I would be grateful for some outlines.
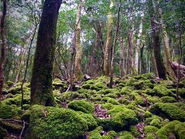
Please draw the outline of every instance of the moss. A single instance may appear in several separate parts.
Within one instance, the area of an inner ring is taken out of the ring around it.
[[[157,131],[157,134],[158,138],[163,139],[168,139],[172,137],[172,136],[175,137],[177,136],[178,139],[184,139],[185,137],[185,123],[180,122],[175,120],[176,121],[173,121],[167,124]]]
[[[80,94],[78,92],[74,92],[68,91],[70,92],[66,92],[62,93],[59,97],[58,95],[58,100],[63,102],[67,102],[79,97],[80,97]]]
[[[173,97],[167,96],[163,96],[162,98],[161,96],[161,100],[163,103],[167,103],[167,102],[171,103],[176,102],[176,99]]]
[[[108,103],[110,103],[114,105],[118,105],[119,103],[117,100],[112,98],[106,97],[107,104]]]
[[[92,85],[90,89],[98,91],[102,89],[108,88],[107,87],[107,85],[105,83],[97,81],[94,85]]]
[[[54,89],[59,89],[63,90],[63,91],[67,89],[67,82],[61,80],[57,78],[54,79],[52,84],[53,84]]]
[[[90,89],[91,88],[91,84],[83,84],[82,87],[84,89]]]
[[[149,103],[153,103],[160,102],[161,101],[160,97],[156,96],[147,96],[147,99]]]
[[[0,126],[0,139],[4,139],[8,134],[7,130],[3,128]]]
[[[86,121],[88,126],[88,130],[92,130],[96,128],[98,125],[97,126],[97,121],[93,115],[91,114],[87,114],[82,112],[78,112],[81,117]]]
[[[107,112],[109,114],[112,116],[113,123],[115,123],[116,124],[115,129],[118,130],[125,128],[129,128],[129,126],[133,125],[134,123],[135,125],[138,120],[138,117],[136,113],[134,113],[136,112],[132,110],[122,106],[115,106],[115,107]]]
[[[141,79],[140,81],[136,82],[133,83],[134,89],[139,90],[139,89],[143,89],[145,86],[144,87],[144,83]]]
[[[169,90],[171,89],[168,89],[164,86],[160,85],[156,85],[154,88],[155,93],[160,96],[170,96],[174,94]]]
[[[106,103],[102,105],[103,110],[104,109],[108,109],[109,110],[113,108],[115,106],[111,103]]]
[[[144,112],[144,117],[147,118],[148,118],[152,116],[152,113],[148,111]]]
[[[185,111],[181,109],[175,105],[170,103],[157,103],[154,105],[154,109],[152,109],[156,112],[160,112],[162,113],[170,119],[172,120],[176,120],[185,121]]]
[[[185,88],[179,88],[179,90],[178,91],[180,96],[185,99]]]
[[[130,129],[131,134],[135,137],[136,137],[136,138],[140,136],[140,133],[136,127],[137,126],[131,126]]]
[[[135,79],[144,79],[142,80],[150,79],[154,79],[154,77],[155,77],[153,73],[147,73],[145,74],[134,76]]]
[[[146,139],[156,139],[156,137],[157,139],[156,134],[152,133],[148,133],[146,137]]]
[[[15,133],[19,134],[21,131],[23,127],[21,127],[23,126],[16,123],[13,123],[5,121],[1,121],[1,125],[0,126],[1,126],[11,133]]]
[[[151,133],[156,133],[158,130],[158,128],[154,126],[148,126],[150,125],[144,127],[144,129],[146,134]]]
[[[100,125],[99,127],[98,127],[89,133],[89,135],[90,135],[88,139],[101,139],[101,134],[100,134],[103,129]]]
[[[6,119],[10,118],[14,118],[21,114],[21,110],[19,106],[18,108],[16,105],[7,105],[6,103],[2,102],[0,102],[0,118]]]
[[[144,94],[153,95],[151,96],[155,95],[155,91],[154,93],[153,89],[148,88],[144,90],[143,92]]]
[[[156,126],[154,127],[160,128],[161,126],[161,120],[156,118],[157,119],[153,119],[150,123],[151,126]]]
[[[43,139],[58,138],[62,138],[69,139],[76,138],[81,135],[83,135],[88,128],[87,123],[78,113],[72,110],[60,108],[50,107],[44,107],[39,105],[35,105],[31,107],[30,112],[30,133],[29,138],[38,138]]]
[[[153,116],[145,119],[147,120],[145,120],[147,124],[149,124],[154,120],[158,120],[154,122],[157,122],[159,121],[160,122],[156,124],[162,125],[161,124],[161,123],[163,120],[164,119],[156,115],[151,115]],[[153,124],[153,126],[154,126],[154,125]]]
[[[68,106],[69,108],[74,110],[77,111],[81,111],[85,113],[93,113],[95,109],[93,105],[92,103],[91,105],[91,103],[84,100],[75,100],[71,102],[68,104]]]
[[[121,94],[128,94],[132,92],[132,87],[128,86],[126,86],[121,89]]]
[[[126,131],[120,133],[121,137],[120,135],[119,139],[135,139],[135,138],[130,132]]]

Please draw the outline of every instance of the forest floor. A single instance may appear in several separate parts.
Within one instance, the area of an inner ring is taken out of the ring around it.
[[[39,105],[34,105],[30,108],[30,84],[26,82],[23,89],[24,91],[24,111],[21,110],[21,83],[17,83],[13,88],[11,82],[7,82],[3,90],[4,99],[0,104],[0,139],[7,138],[50,139],[136,139],[185,139],[185,80],[179,83],[179,97],[177,100],[176,85],[171,81],[158,79],[153,76],[153,74],[144,74],[131,77],[117,78],[119,77],[114,78],[114,85],[112,89],[108,88],[109,78],[104,76],[82,82],[75,86],[74,91],[65,92],[68,87],[68,83],[59,79],[53,80],[54,97],[57,103],[56,107],[46,107]]]

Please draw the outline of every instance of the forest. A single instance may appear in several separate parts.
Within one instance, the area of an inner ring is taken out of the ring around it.
[[[0,139],[185,139],[185,0],[0,0],[0,95]]]

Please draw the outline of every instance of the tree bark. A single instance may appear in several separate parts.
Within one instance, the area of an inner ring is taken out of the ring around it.
[[[160,18],[159,17],[160,24],[160,28],[162,32],[162,37],[164,50],[165,62],[166,71],[173,80],[177,80],[176,76],[171,66],[172,57],[171,57],[169,45],[169,39],[167,34],[165,25],[163,23],[162,8],[161,10],[159,0],[157,1],[157,5],[158,11]]]
[[[55,50],[56,38],[56,28],[58,16],[59,9],[62,2],[62,0],[45,0],[44,5],[43,11],[40,24],[39,27],[38,35],[36,49],[32,73],[31,86],[31,105],[36,104],[44,105],[47,106],[51,106],[55,105],[55,101],[54,100],[52,87],[53,73],[53,67]]]
[[[159,78],[166,79],[166,71],[165,67],[163,63],[163,60],[161,56],[160,40],[159,33],[159,28],[156,22],[155,21],[154,13],[154,9],[153,5],[151,1],[147,2],[149,3],[150,13],[151,25],[152,29],[153,41],[154,45],[153,43],[154,47],[153,45],[154,51],[154,56],[156,64],[159,77]]]
[[[110,7],[110,9],[108,17],[108,26],[107,37],[105,49],[104,54],[104,60],[103,71],[103,75],[108,76],[109,76],[110,72],[110,59],[111,49],[113,41],[113,16],[112,9],[114,5],[114,1],[112,0],[111,0]]]
[[[139,52],[140,42],[141,38],[140,38],[142,34],[143,28],[143,19],[144,15],[142,12],[141,17],[141,22],[139,26],[139,30],[138,34],[137,38],[138,37],[136,44],[135,51],[135,61],[134,65],[136,73],[137,74],[138,74],[138,70],[139,60]]]
[[[80,41],[81,27],[80,23],[81,21],[81,15],[83,4],[83,0],[80,0],[80,3],[78,7],[78,10],[76,22],[76,26],[75,30],[76,34],[76,43],[75,47],[76,49],[75,64],[75,80],[77,81],[81,81],[79,80],[83,79],[83,73],[81,67],[82,52],[81,39]]]
[[[125,53],[123,43],[123,37],[120,37],[120,57],[119,68],[120,76],[126,75],[125,74]]]
[[[6,35],[5,24],[7,9],[7,2],[9,1],[5,0],[3,2],[3,11],[1,19],[1,36],[2,40],[1,53],[0,69],[0,101],[2,98],[2,91],[5,79],[4,75],[4,71],[6,58],[6,48],[7,40]]]

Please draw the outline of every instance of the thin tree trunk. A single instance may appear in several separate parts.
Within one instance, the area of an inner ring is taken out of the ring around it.
[[[112,50],[111,66],[110,83],[110,88],[112,88],[113,84],[113,78],[114,70],[114,66],[115,52],[117,41],[118,36],[119,32],[120,24],[120,18],[121,4],[121,0],[120,0],[119,5],[118,12],[117,25],[117,29],[115,34],[113,47]]]
[[[125,75],[125,57],[124,50],[123,41],[123,37],[120,37],[120,57],[119,68],[120,76],[121,76]]]
[[[141,22],[139,26],[139,30],[138,34],[137,38],[138,37],[136,44],[135,51],[135,61],[134,65],[136,73],[137,74],[138,74],[138,70],[139,56],[139,52],[140,42],[141,38],[140,38],[142,34],[143,28],[143,19],[144,15],[142,12],[141,17]]]
[[[110,9],[108,17],[108,26],[107,37],[105,49],[104,54],[104,62],[103,71],[103,75],[108,76],[109,76],[110,72],[110,60],[111,50],[113,39],[113,16],[112,9],[114,5],[114,1],[112,0],[111,0],[110,7]]]
[[[7,2],[9,1],[5,0],[3,2],[3,11],[1,19],[1,36],[2,40],[1,53],[0,69],[0,101],[2,98],[2,91],[5,79],[4,75],[4,71],[6,58],[6,46],[7,42],[6,35],[5,24],[7,9]]]
[[[79,80],[83,79],[83,73],[81,67],[82,52],[81,39],[80,41],[81,31],[81,24],[80,26],[81,19],[81,15],[83,4],[83,0],[80,0],[80,3],[78,7],[78,10],[76,22],[76,29],[75,27],[76,35],[76,44],[75,46],[76,50],[75,63],[75,80],[77,81],[81,81]]]

